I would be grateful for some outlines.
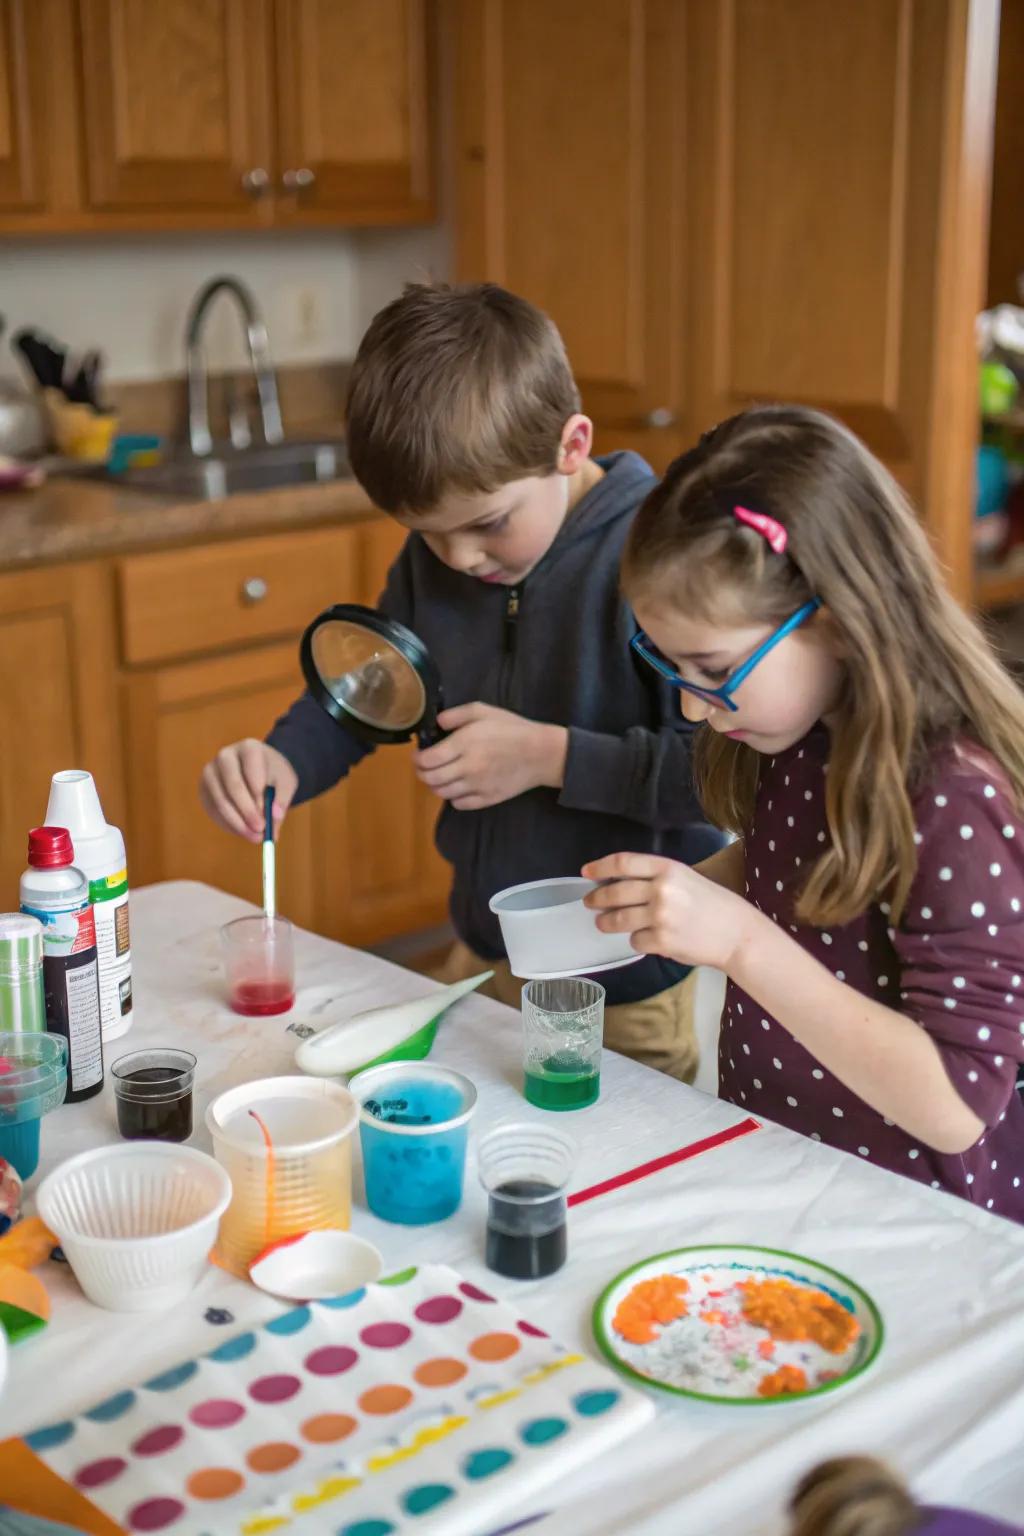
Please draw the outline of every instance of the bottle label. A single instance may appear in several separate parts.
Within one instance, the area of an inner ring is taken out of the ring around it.
[[[67,909],[63,911],[42,910],[23,903],[21,911],[39,919],[43,926],[43,957],[57,958],[77,954],[96,946],[96,932],[93,907],[88,905],[75,909]]]
[[[126,894],[128,889],[126,868],[112,874],[90,881],[90,901],[94,904],[113,901]]]
[[[97,966],[94,959],[87,963],[66,968],[64,977],[67,1001],[67,1034],[69,1042],[69,1086],[73,1093],[91,1087],[102,1080],[103,1070]]]
[[[108,1034],[132,1013],[131,957],[128,895],[126,891],[115,900],[102,902],[95,907],[95,927],[99,966],[99,982],[103,1028]]]

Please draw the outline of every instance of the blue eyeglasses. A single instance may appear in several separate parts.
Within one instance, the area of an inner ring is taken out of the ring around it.
[[[754,651],[752,655],[729,675],[721,686],[714,688],[694,684],[682,678],[668,660],[663,657],[643,631],[638,631],[630,640],[630,648],[672,686],[680,691],[689,693],[708,703],[736,712],[738,707],[731,697],[764,657],[784,639],[802,625],[821,605],[821,599],[815,598],[803,605]]]

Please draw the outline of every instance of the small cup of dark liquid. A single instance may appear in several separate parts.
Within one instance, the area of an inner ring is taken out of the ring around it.
[[[236,1013],[248,1016],[269,1016],[284,1013],[293,1007],[295,999],[295,979],[292,925],[286,918],[261,915],[244,916],[223,926],[220,931],[226,975],[229,1007]]]
[[[493,1272],[515,1279],[540,1279],[559,1270],[567,1258],[567,1213],[566,1188],[578,1154],[575,1143],[561,1131],[524,1123],[501,1126],[482,1139],[478,1151],[478,1172],[489,1199],[486,1235],[486,1263]]]
[[[110,1069],[115,1087],[118,1128],[123,1139],[154,1139],[181,1143],[189,1140],[193,1127],[192,1097],[196,1059],[190,1052],[174,1049],[154,1049],[134,1052],[118,1058]]]

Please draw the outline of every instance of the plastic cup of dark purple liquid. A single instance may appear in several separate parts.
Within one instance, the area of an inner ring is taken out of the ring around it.
[[[114,1084],[119,1134],[125,1139],[154,1139],[181,1143],[188,1140],[193,1131],[193,1109],[192,1098],[196,1057],[189,1052],[176,1049],[152,1049],[133,1052],[118,1058],[110,1069]]]
[[[540,1279],[559,1270],[567,1258],[567,1211],[566,1190],[577,1156],[577,1145],[561,1131],[529,1123],[517,1123],[496,1128],[478,1144],[478,1173],[488,1196],[486,1240],[486,1263],[494,1272],[513,1279]]]

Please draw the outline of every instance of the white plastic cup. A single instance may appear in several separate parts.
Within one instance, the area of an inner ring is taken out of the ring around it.
[[[217,1261],[236,1275],[248,1275],[249,1264],[272,1243],[316,1229],[348,1229],[351,1218],[351,1137],[358,1120],[358,1106],[352,1094],[335,1082],[303,1076],[283,1076],[243,1084],[220,1095],[206,1110],[206,1123],[212,1137],[215,1156],[230,1176],[234,1196],[221,1222],[216,1249]],[[258,1113],[273,1143],[270,1156],[260,1126],[249,1111]]]
[[[597,887],[596,882],[580,877],[558,877],[510,887],[493,896],[488,906],[498,919],[512,975],[525,980],[577,974],[587,974],[629,963],[640,957],[625,933],[605,933],[596,927],[596,913],[584,906],[584,897]]]
[[[212,1158],[196,1149],[164,1143],[134,1142],[97,1148],[65,1161],[44,1180],[35,1196],[40,1217],[59,1239],[67,1259],[86,1296],[97,1305],[113,1311],[135,1312],[168,1309],[181,1300],[198,1282],[206,1268],[219,1221],[232,1193],[227,1173]]]

